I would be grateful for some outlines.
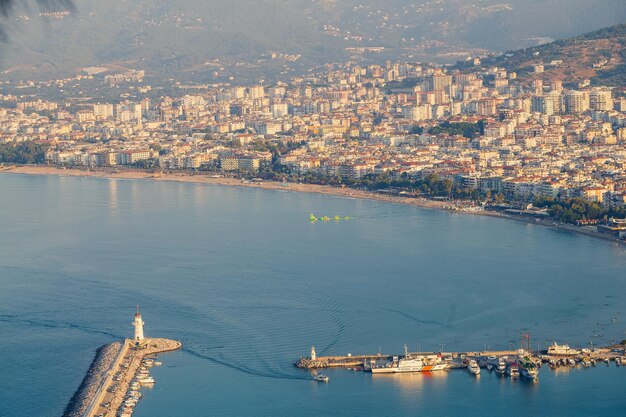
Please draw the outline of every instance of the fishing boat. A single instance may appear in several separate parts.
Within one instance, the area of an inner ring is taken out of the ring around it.
[[[511,379],[515,379],[519,378],[520,372],[519,374],[519,369],[517,364],[511,364],[508,369],[508,373],[509,373]]]

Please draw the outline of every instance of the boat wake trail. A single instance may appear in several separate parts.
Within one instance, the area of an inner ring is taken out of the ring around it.
[[[124,337],[121,335],[80,325],[75,323],[59,321],[38,319],[22,318],[16,315],[0,315],[0,322],[4,322],[16,324],[24,324],[37,327],[45,328],[68,329],[76,330],[91,334],[98,334],[112,337],[116,339],[120,339]]]
[[[416,323],[421,324],[440,327],[446,327],[449,325],[447,324],[433,320],[427,320],[419,319],[403,311],[394,309],[386,309],[386,311],[388,311],[392,313],[397,314],[412,321]]]
[[[182,350],[198,358],[210,361],[214,363],[222,365],[232,369],[256,376],[277,379],[300,380],[305,380],[310,379],[301,375],[284,373],[270,372],[266,372],[251,368],[216,357],[200,353],[190,348],[187,347]]]

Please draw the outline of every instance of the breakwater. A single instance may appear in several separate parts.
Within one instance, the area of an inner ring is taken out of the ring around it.
[[[114,342],[104,345],[98,349],[89,369],[80,386],[70,400],[63,414],[63,417],[80,417],[84,415],[89,407],[91,400],[96,394],[106,378],[108,373],[113,365],[123,346],[121,342]]]
[[[176,350],[182,348],[182,343],[174,340],[158,338],[145,339],[139,344],[127,338],[123,343],[119,342],[110,343],[99,348],[88,372],[83,381],[66,408],[63,417],[86,417],[103,416],[114,417],[118,415],[129,415],[133,412],[126,414],[128,407],[128,394],[133,391],[132,384],[136,381],[136,377],[147,357],[151,358],[160,353]]]

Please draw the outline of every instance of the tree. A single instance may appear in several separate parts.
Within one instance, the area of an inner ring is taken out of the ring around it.
[[[43,144],[32,141],[23,141],[25,142],[0,144],[0,162],[22,164],[39,164],[45,162],[45,154],[50,145],[46,144]]]

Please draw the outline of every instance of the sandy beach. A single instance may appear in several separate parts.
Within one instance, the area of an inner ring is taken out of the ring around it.
[[[286,184],[270,181],[263,181],[259,182],[199,173],[195,174],[183,172],[150,172],[139,170],[112,168],[92,168],[88,169],[70,168],[63,168],[40,165],[31,165],[27,166],[0,166],[0,174],[5,173],[35,175],[49,175],[122,179],[128,179],[162,181],[171,181],[206,184],[232,187],[232,186],[263,189],[323,194],[351,198],[363,199],[408,205],[430,209],[448,210],[457,213],[486,216],[518,221],[586,235],[624,244],[626,241],[597,232],[594,227],[581,227],[565,224],[558,224],[552,219],[539,220],[489,211],[476,211],[450,210],[451,203],[430,200],[425,198],[401,197],[354,189],[312,184],[292,183]]]

